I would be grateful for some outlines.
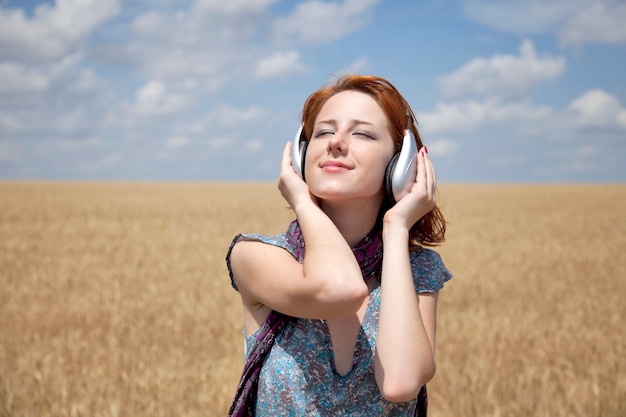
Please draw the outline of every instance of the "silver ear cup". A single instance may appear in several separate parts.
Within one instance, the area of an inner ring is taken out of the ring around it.
[[[408,193],[416,180],[417,168],[416,158],[418,150],[414,135],[411,129],[406,129],[403,139],[401,151],[392,159],[393,165],[389,171],[390,178],[386,179],[386,183],[388,183],[392,197],[395,201],[399,201],[402,197]]]
[[[303,132],[303,126],[301,125],[296,134],[293,140],[291,153],[292,165],[295,171],[300,177],[304,179],[304,162],[308,143],[305,138]]]

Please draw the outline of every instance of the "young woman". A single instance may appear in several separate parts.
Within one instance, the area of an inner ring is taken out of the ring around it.
[[[405,416],[425,415],[427,406],[425,385],[435,374],[435,341],[438,292],[451,275],[435,251],[424,248],[444,242],[445,221],[436,204],[436,176],[426,148],[422,145],[410,107],[392,84],[378,76],[344,76],[312,94],[305,103],[302,115],[303,133],[307,141],[302,180],[292,165],[290,142],[284,148],[278,187],[297,217],[285,233],[276,236],[237,235],[226,256],[233,287],[238,290],[242,299],[247,363],[229,415],[286,416],[320,415]],[[396,196],[386,185],[390,161],[401,149],[403,140],[414,140],[417,146],[416,165],[408,189]]]

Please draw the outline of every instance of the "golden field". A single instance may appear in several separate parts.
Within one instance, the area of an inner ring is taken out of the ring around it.
[[[237,293],[230,287],[224,259],[231,238],[238,232],[279,233],[293,217],[272,183],[110,183],[0,182],[0,416],[225,416],[242,368],[241,309]],[[626,416],[626,185],[442,185],[439,202],[449,222],[447,243],[438,249],[455,278],[441,291],[438,328],[438,373],[429,385],[430,417],[469,416]]]

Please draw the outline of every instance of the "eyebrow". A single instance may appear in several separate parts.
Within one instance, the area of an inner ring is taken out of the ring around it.
[[[367,121],[355,119],[350,121],[353,125],[367,125],[371,126],[376,127],[373,123]],[[336,125],[337,123],[338,122],[334,119],[329,119],[327,120],[322,120],[317,122],[316,125],[323,124],[327,124]]]

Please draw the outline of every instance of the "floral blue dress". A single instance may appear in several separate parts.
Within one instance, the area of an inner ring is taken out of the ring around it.
[[[372,290],[355,347],[352,369],[344,376],[336,371],[330,335],[325,320],[294,319],[278,336],[261,370],[256,405],[256,415],[260,417],[275,416],[414,416],[417,400],[400,403],[389,402],[382,397],[374,377],[374,359],[380,302],[380,282],[376,281]],[[424,293],[439,291],[452,276],[443,263],[438,253],[429,249],[423,248],[410,254],[411,264],[416,292]],[[283,248],[295,256],[294,251],[283,234],[272,236],[250,234],[236,236],[230,248],[241,239],[258,241]],[[245,337],[246,356],[256,337],[256,333]],[[232,273],[229,250],[227,260],[232,286],[237,289],[236,278]]]

